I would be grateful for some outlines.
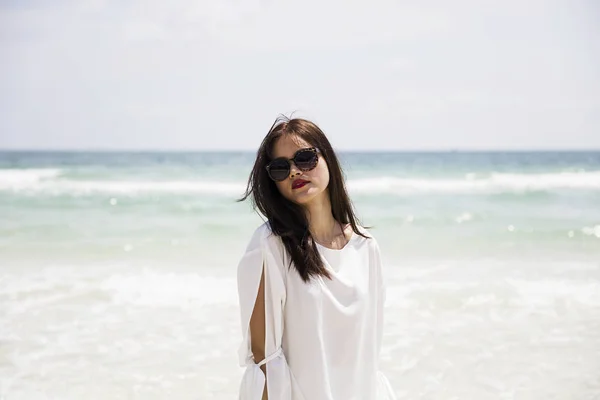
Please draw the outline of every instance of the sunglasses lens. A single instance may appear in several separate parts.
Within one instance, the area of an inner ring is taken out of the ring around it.
[[[269,166],[269,170],[268,171],[271,178],[276,181],[280,181],[284,179],[289,176],[290,172],[290,168],[289,163],[285,160],[273,160]]]
[[[306,171],[313,169],[316,165],[318,160],[317,155],[314,151],[308,150],[303,150],[295,154],[294,162],[299,169]]]

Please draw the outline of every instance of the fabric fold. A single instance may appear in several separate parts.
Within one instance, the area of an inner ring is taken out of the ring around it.
[[[377,400],[396,400],[394,392],[389,381],[383,372],[377,370]]]

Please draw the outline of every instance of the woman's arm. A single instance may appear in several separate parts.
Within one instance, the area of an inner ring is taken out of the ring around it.
[[[291,374],[282,348],[283,330],[283,311],[285,303],[286,289],[282,273],[284,269],[282,257],[283,245],[271,235],[268,225],[265,223],[255,231],[237,268],[237,282],[243,340],[238,349],[239,365],[246,368],[240,383],[239,400],[261,400],[269,398],[275,400],[292,400]]]
[[[258,363],[265,358],[265,323],[264,280],[264,267],[262,274],[255,304],[250,321],[250,328],[251,348],[255,362]],[[264,400],[268,400],[268,397],[266,381],[266,363],[260,367],[265,375],[265,387],[262,399]]]

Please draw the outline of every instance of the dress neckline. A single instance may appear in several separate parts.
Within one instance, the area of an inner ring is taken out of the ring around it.
[[[355,230],[351,230],[351,234],[350,237],[345,245],[340,249],[333,249],[325,246],[321,244],[316,241],[315,242],[319,248],[324,249],[327,251],[332,252],[341,252],[348,248],[350,244],[354,239],[356,235],[354,231]]]

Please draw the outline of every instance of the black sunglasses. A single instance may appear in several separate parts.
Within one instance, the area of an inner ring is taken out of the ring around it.
[[[304,172],[312,170],[317,166],[319,149],[312,147],[310,148],[304,148],[297,151],[291,159],[281,157],[274,159],[266,165],[266,169],[270,178],[275,181],[283,181],[288,177],[291,171],[291,166],[290,161],[293,161],[297,168]]]

